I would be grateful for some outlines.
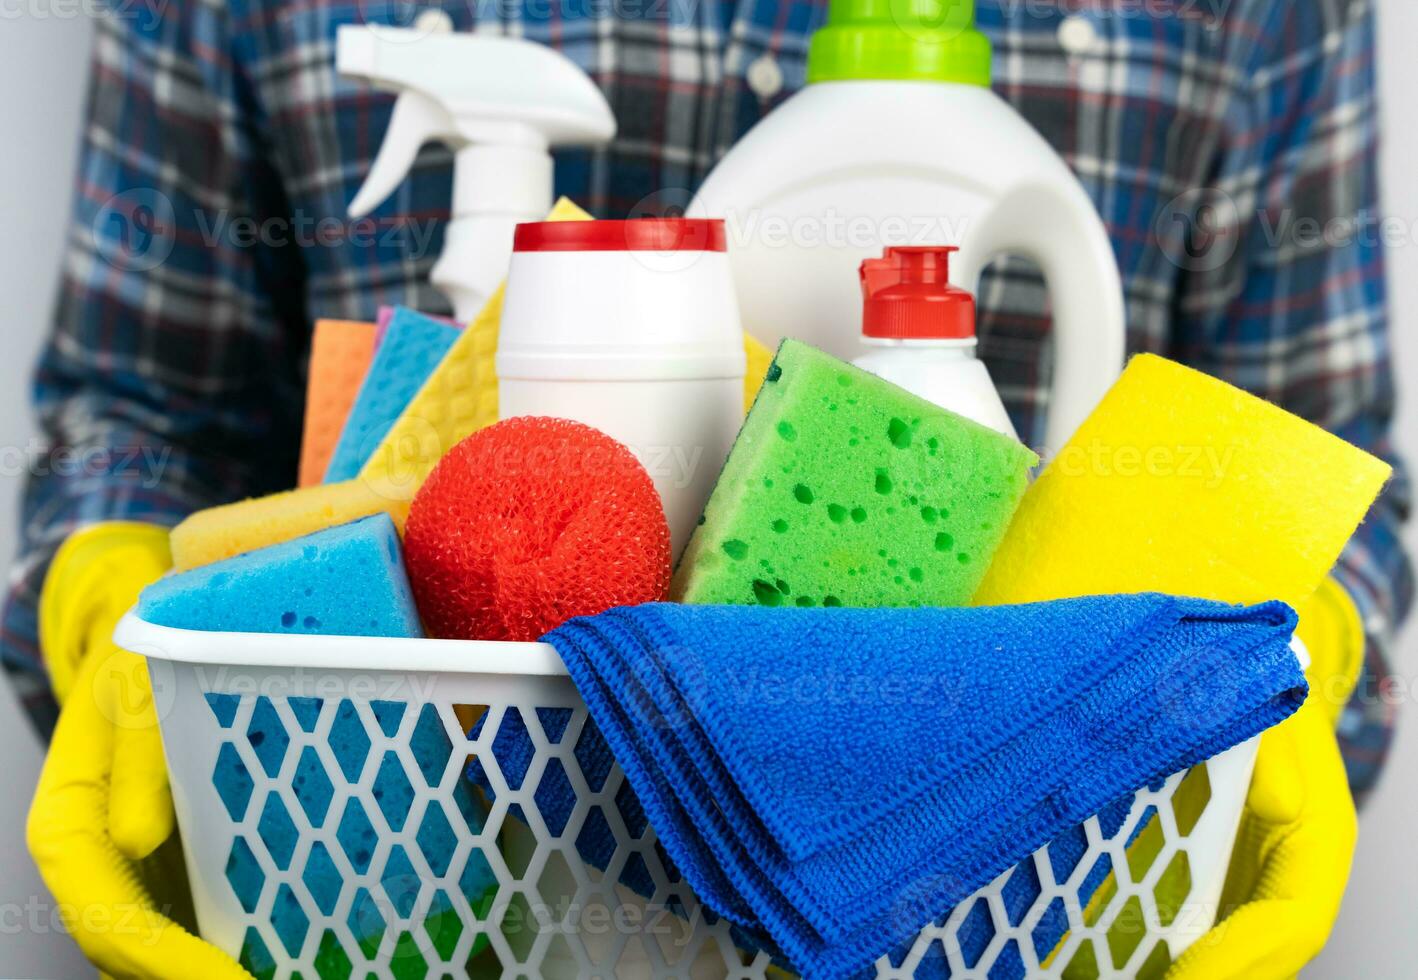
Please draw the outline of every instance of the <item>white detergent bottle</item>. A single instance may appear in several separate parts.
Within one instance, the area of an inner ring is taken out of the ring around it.
[[[399,95],[386,134],[366,181],[348,208],[352,217],[361,218],[380,205],[404,180],[420,148],[428,141],[441,141],[456,150],[452,212],[442,253],[430,279],[452,301],[457,319],[465,324],[475,317],[506,275],[516,224],[544,219],[552,206],[553,178],[552,146],[599,145],[613,138],[617,124],[602,93],[577,65],[549,47],[521,39],[454,33],[447,13],[435,9],[420,16],[415,27],[342,26],[337,33],[337,68],[345,76],[360,78]]]
[[[853,275],[862,259],[880,255],[884,246],[956,242],[961,248],[955,282],[976,292],[981,271],[999,255],[1014,254],[1036,262],[1047,280],[1055,326],[1053,384],[1045,448],[1057,451],[1117,376],[1122,366],[1125,343],[1121,281],[1108,237],[1091,200],[1062,159],[1014,109],[990,90],[990,42],[974,28],[974,0],[830,0],[828,23],[811,38],[805,87],[754,127],[720,162],[691,204],[690,214],[726,218],[736,287],[746,328],[771,345],[788,335],[846,359],[858,353],[859,325]]]
[[[852,363],[931,402],[1016,439],[1017,435],[985,365],[976,357],[975,306],[972,294],[949,283],[949,255],[958,249],[950,246],[889,247],[881,258],[864,260],[860,269],[863,304],[861,339],[869,349]]]

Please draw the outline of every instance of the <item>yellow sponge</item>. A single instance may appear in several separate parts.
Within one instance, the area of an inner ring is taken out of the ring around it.
[[[387,502],[401,525],[413,496],[443,455],[464,438],[498,420],[497,380],[494,367],[505,286],[500,286],[470,326],[466,329],[366,463],[358,479]],[[590,215],[565,198],[558,201],[546,220],[555,221],[590,220]]]
[[[184,571],[385,511],[399,520],[386,501],[357,479],[340,483],[319,485],[205,510],[191,516],[171,531],[170,543],[174,570]]]
[[[324,474],[374,354],[377,325],[370,323],[330,320],[316,322],[311,348],[299,480],[300,487],[322,483]]]
[[[1392,472],[1386,463],[1284,410],[1211,377],[1154,355],[1133,358],[1122,377],[1026,494],[974,602],[986,605],[1026,602],[1100,593],[1158,591],[1243,603],[1279,598],[1296,606],[1318,587]]]
[[[744,340],[747,362],[744,383],[744,408],[746,414],[751,408],[774,357],[774,352],[749,333],[745,331]]]

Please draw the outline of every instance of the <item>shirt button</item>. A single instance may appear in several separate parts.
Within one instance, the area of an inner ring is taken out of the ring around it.
[[[454,25],[451,17],[446,11],[439,9],[431,9],[423,12],[416,19],[413,26],[425,35],[440,35],[453,33]]]
[[[1058,28],[1058,41],[1065,51],[1072,55],[1082,55],[1088,53],[1098,42],[1097,30],[1092,20],[1083,15],[1071,15],[1062,20]]]
[[[783,86],[783,73],[776,61],[770,54],[763,54],[749,65],[746,76],[749,87],[760,99],[769,99],[779,93]]]

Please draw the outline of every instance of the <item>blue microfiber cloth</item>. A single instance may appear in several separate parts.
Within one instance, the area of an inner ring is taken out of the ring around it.
[[[424,636],[403,564],[400,542],[391,517],[383,513],[164,578],[142,591],[137,614],[151,624],[192,630],[395,637]]]
[[[571,621],[546,637],[560,653],[608,745],[577,751],[584,768],[601,751],[614,752],[672,863],[710,908],[781,950],[798,969],[812,977],[857,976],[1004,870],[1096,812],[1107,812],[1120,825],[1124,797],[1258,734],[1296,710],[1308,690],[1289,645],[1295,614],[1280,602],[1247,608],[1157,595],[1079,598],[1025,606],[966,609],[871,610],[649,605]],[[572,798],[538,793],[542,815],[571,812]],[[527,749],[498,739],[493,748],[505,768]],[[604,847],[583,832],[577,843],[584,854]]]
[[[341,482],[355,478],[397,420],[418,393],[460,335],[460,330],[437,319],[400,307],[391,320],[383,341],[378,348],[336,445],[325,475],[325,483]]]

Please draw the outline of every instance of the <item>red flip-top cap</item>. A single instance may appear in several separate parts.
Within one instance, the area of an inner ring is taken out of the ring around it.
[[[518,224],[514,236],[514,252],[574,251],[726,251],[725,222],[721,219],[640,218],[627,220],[540,222]]]
[[[887,247],[882,257],[863,261],[859,269],[864,299],[863,336],[884,339],[973,339],[975,335],[975,302],[970,292],[949,285],[948,277],[949,255],[959,249],[953,246]]]

